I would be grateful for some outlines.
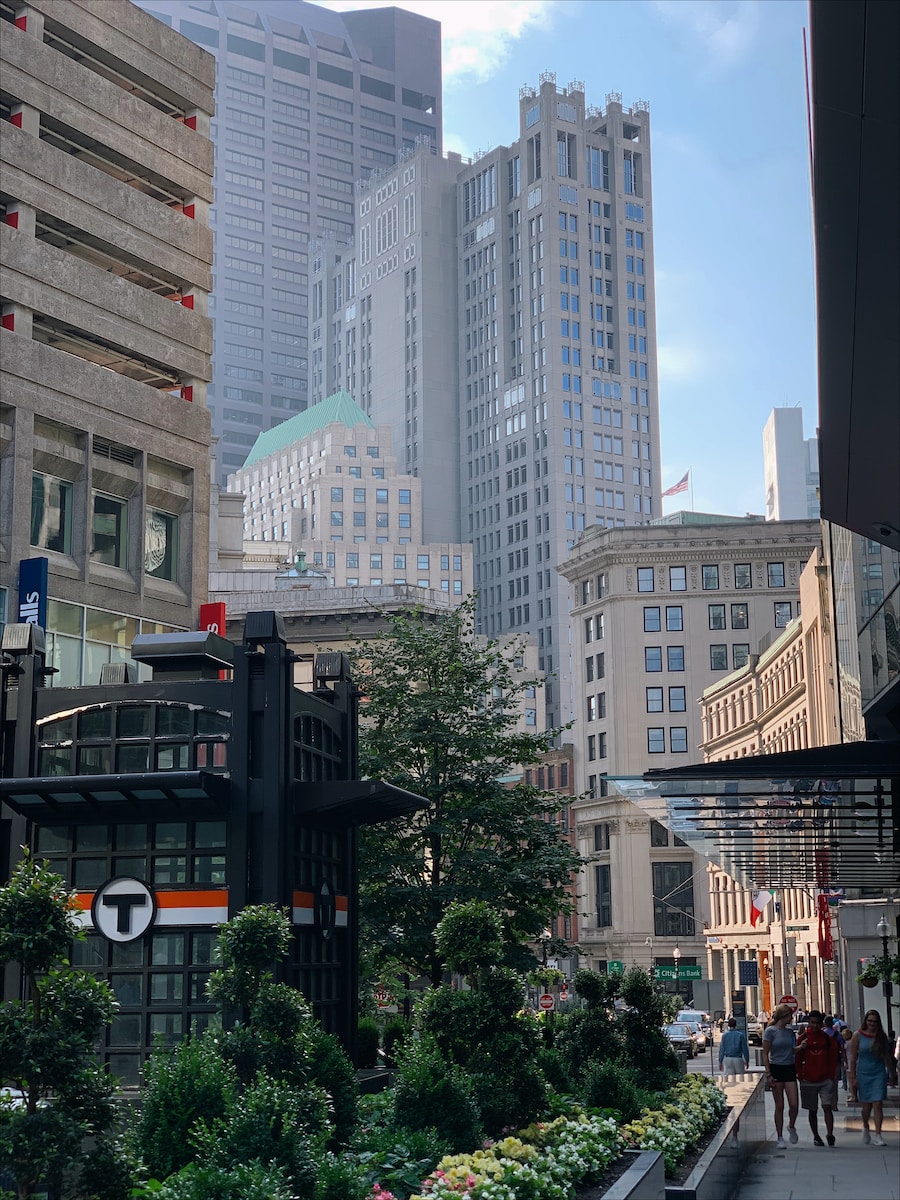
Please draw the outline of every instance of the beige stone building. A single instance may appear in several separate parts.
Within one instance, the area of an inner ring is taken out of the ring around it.
[[[135,634],[194,626],[207,589],[210,422],[205,391],[210,375],[211,326],[206,312],[214,242],[208,222],[214,151],[209,136],[215,68],[212,56],[125,0],[36,0],[0,13],[2,204],[0,211],[2,322],[0,348],[0,622],[20,618],[15,593],[25,573],[46,568],[39,619],[47,630],[50,684],[98,683],[102,665],[127,658]]]
[[[436,591],[459,603],[473,587],[472,548],[469,544],[424,542],[421,478],[399,473],[389,426],[376,426],[346,392],[339,392],[259,437],[244,467],[229,477],[229,491],[243,494],[243,536],[249,553],[263,549],[259,543],[276,544],[290,563],[300,554],[304,567],[319,573],[335,588],[397,586]],[[238,588],[245,582],[238,578],[223,586]]]
[[[682,522],[618,529],[592,528],[579,540],[559,571],[571,584],[572,655],[579,702],[575,730],[577,791],[584,797],[575,804],[579,850],[590,860],[581,881],[579,941],[591,966],[619,962],[667,968],[674,973],[676,945],[679,950],[679,991],[688,993],[691,977],[708,979],[707,929],[710,919],[706,860],[660,823],[650,819],[631,800],[641,798],[645,770],[698,761],[702,736],[697,698],[717,679],[743,667],[797,616],[802,569],[819,540],[819,525],[812,521],[767,522],[757,519],[705,520],[702,514],[683,514]]]
[[[706,688],[700,699],[703,756],[708,762],[830,745],[841,741],[839,704],[835,666],[832,606],[828,567],[822,550],[815,549],[799,576],[799,613],[767,648],[751,656],[746,665]],[[770,1011],[782,994],[794,994],[803,1008],[820,1007],[833,1011],[838,1005],[834,967],[824,963],[819,956],[816,893],[813,888],[778,889],[755,926],[750,923],[751,892],[718,867],[709,866],[710,920],[708,943],[710,976],[726,981],[726,995],[738,985],[738,962],[744,958],[758,962],[760,986],[749,990],[750,1007]]]

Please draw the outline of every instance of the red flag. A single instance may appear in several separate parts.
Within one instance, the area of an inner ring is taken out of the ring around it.
[[[661,493],[662,497],[668,497],[688,490],[689,482],[690,470],[674,485]]]

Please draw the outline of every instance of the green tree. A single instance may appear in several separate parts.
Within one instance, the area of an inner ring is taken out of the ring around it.
[[[0,1009],[0,1082],[13,1085],[20,1095],[0,1103],[0,1160],[12,1170],[20,1200],[32,1195],[42,1177],[59,1183],[64,1172],[74,1176],[86,1160],[83,1151],[86,1137],[102,1140],[114,1125],[113,1083],[92,1053],[100,1032],[111,1020],[116,1004],[109,985],[87,973],[68,968],[69,943],[83,935],[75,920],[74,894],[68,891],[63,879],[26,853],[6,886],[0,888],[0,968],[17,963],[24,982],[24,1000],[4,1002]]]
[[[352,651],[355,677],[367,700],[360,732],[360,773],[398,785],[425,798],[425,807],[409,816],[366,828],[361,844],[361,910],[365,939],[408,968],[439,984],[444,964],[435,944],[435,929],[452,901],[485,900],[502,915],[508,953],[540,935],[554,916],[571,908],[566,887],[581,862],[549,818],[559,810],[559,800],[522,781],[522,765],[535,761],[552,746],[558,730],[539,735],[519,728],[526,690],[541,685],[515,668],[523,647],[488,641],[472,635],[474,600],[435,620],[418,610],[404,614],[385,614],[387,628],[373,639],[357,639]]]

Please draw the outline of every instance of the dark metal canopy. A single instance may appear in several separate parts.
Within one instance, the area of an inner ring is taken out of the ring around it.
[[[295,815],[316,823],[356,826],[374,824],[409,815],[425,806],[426,802],[421,796],[390,784],[371,780],[345,781],[297,782],[293,785],[293,803]]]
[[[609,783],[619,792],[745,885],[753,887],[843,887],[873,889],[893,894],[900,885],[900,743],[859,742],[763,756],[696,764],[672,769],[648,771],[644,776],[610,778]]]
[[[230,793],[229,776],[204,770],[121,774],[61,776],[0,780],[0,799],[21,815],[44,825],[72,821],[155,819],[200,814],[213,810],[217,813],[223,812]]]

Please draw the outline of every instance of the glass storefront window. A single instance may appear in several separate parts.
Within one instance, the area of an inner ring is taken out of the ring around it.
[[[171,706],[167,705],[159,708],[157,712],[157,737],[176,736],[189,736],[192,732],[192,712],[187,706]]]
[[[153,883],[157,885],[183,883],[187,883],[187,861],[185,856],[163,856],[154,858],[153,865]]]
[[[148,848],[148,841],[147,826],[143,824],[120,824],[115,827],[115,837],[117,850],[140,850]]]
[[[151,959],[152,965],[183,965],[185,960],[185,935],[181,933],[173,933],[171,934],[155,934],[152,939]]]
[[[118,876],[122,875],[129,876],[142,880],[147,880],[147,861],[145,857],[114,857],[113,862],[113,875]]]
[[[183,996],[184,976],[180,973],[161,973],[155,972],[150,974],[150,995],[151,1003],[165,1003],[180,1002]]]
[[[144,953],[144,943],[140,939],[132,942],[120,943],[111,943],[111,961],[113,967],[138,967],[143,965]]]
[[[133,1045],[141,1043],[141,1030],[142,1016],[138,1014],[127,1014],[117,1013],[113,1018],[110,1028],[109,1041],[111,1046]]]
[[[86,711],[81,714],[79,720],[79,737],[83,739],[111,738],[111,722],[112,710],[108,708],[100,708]]]
[[[155,834],[155,848],[160,849],[183,849],[187,847],[187,825],[183,822],[161,822],[156,825]]]
[[[157,745],[156,758],[156,771],[176,771],[190,769],[190,746],[185,743],[174,743],[169,745]]]
[[[184,1018],[181,1014],[163,1014],[150,1014],[150,1033],[152,1038],[161,1035],[165,1045],[170,1046],[177,1044],[183,1037]]]
[[[40,854],[57,853],[65,853],[68,848],[68,828],[64,827],[36,827],[35,851]]]
[[[130,647],[139,631],[139,622],[136,618],[95,608],[88,607],[85,611],[85,635],[89,640],[126,646]]]
[[[87,858],[74,860],[74,886],[79,889],[95,889],[104,883],[107,877],[107,866],[105,858]]]
[[[119,975],[113,974],[109,980],[119,1005],[129,1007],[142,1004],[143,1000],[143,976],[139,974],[123,974]]]
[[[119,738],[134,737],[150,737],[152,710],[149,705],[121,705],[118,712],[118,734]]]
[[[84,939],[79,939],[72,944],[70,960],[73,967],[90,969],[103,966],[104,960],[104,943],[98,934],[88,933]]]
[[[116,752],[116,771],[127,774],[133,773],[146,772],[149,766],[149,743],[142,744],[118,744]]]
[[[106,824],[102,825],[82,825],[77,827],[75,834],[74,847],[75,851],[105,851],[108,845],[108,830]]]
[[[191,947],[191,962],[197,964],[218,964],[221,960],[217,935],[213,933],[199,932],[192,934]]]
[[[195,828],[194,844],[197,849],[225,847],[226,842],[226,821],[197,821]]]
[[[193,869],[193,882],[199,884],[223,884],[226,880],[226,863],[225,856],[199,855],[194,858]]]

